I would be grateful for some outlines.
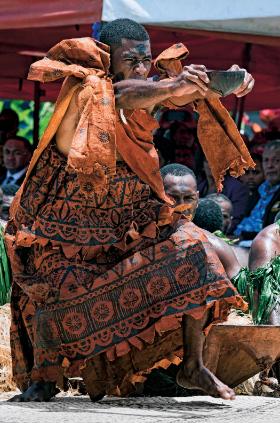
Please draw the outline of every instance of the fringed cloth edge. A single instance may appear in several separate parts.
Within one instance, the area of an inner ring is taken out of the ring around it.
[[[32,380],[42,380],[55,381],[62,386],[64,377],[73,377],[82,376],[85,382],[88,393],[92,397],[105,392],[109,395],[119,395],[126,396],[135,391],[135,384],[144,382],[148,373],[155,367],[163,367],[167,368],[170,364],[178,362],[182,348],[182,332],[181,325],[183,313],[189,315],[196,319],[201,319],[205,312],[210,309],[212,320],[205,330],[206,336],[214,324],[225,322],[231,307],[238,308],[244,311],[247,309],[247,305],[240,295],[230,297],[214,300],[187,313],[182,312],[172,316],[165,316],[144,331],[99,354],[84,360],[77,360],[73,364],[65,357],[59,370],[59,381],[57,366],[49,366],[44,370],[40,368],[40,373],[36,374],[36,370],[32,370]],[[26,378],[20,381],[17,377],[18,386],[26,384]],[[117,374],[118,380],[115,380]]]

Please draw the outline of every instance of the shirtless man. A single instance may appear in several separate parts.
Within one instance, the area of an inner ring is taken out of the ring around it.
[[[198,205],[199,196],[199,192],[197,189],[197,181],[194,172],[186,166],[179,164],[171,164],[165,166],[161,169],[161,173],[163,180],[166,193],[174,199],[177,205],[186,204],[190,206],[187,213],[192,220],[195,214],[195,211]],[[230,280],[237,275],[241,267],[230,245],[217,236],[206,230],[202,229],[220,260]]]
[[[252,271],[256,270],[268,264],[272,260],[276,257],[280,255],[280,229],[278,223],[273,223],[262,230],[255,238],[252,243],[249,256],[249,269]],[[271,312],[267,323],[273,325],[280,325],[280,315],[279,304]],[[255,292],[255,300],[254,309],[257,310],[258,306],[258,292]]]

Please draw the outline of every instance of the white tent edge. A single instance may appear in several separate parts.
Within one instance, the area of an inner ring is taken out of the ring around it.
[[[176,2],[168,0],[103,0],[102,21],[110,21],[119,18],[129,18],[146,25],[165,26],[165,27],[187,29],[196,29],[208,31],[228,32],[280,37],[280,0],[215,0],[176,0]]]

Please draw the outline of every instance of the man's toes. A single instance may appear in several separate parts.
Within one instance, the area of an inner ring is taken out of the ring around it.
[[[226,400],[230,400],[231,398],[231,396],[229,392],[224,391],[220,394],[222,398]]]
[[[235,398],[235,394],[233,390],[229,388],[225,389],[222,389],[220,392],[221,397],[226,400],[234,400]]]
[[[230,394],[230,400],[235,400],[236,398],[235,392],[233,390]]]

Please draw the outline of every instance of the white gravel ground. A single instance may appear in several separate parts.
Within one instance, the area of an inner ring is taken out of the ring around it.
[[[134,399],[104,398],[100,403],[92,403],[87,396],[72,397],[62,396],[48,403],[11,403],[5,402],[12,394],[0,394],[0,423],[103,423],[178,423],[182,422],[203,423],[280,423],[280,398],[276,398],[245,396],[238,396],[236,400],[230,402],[212,398],[207,396],[199,396],[184,398],[138,398]]]

